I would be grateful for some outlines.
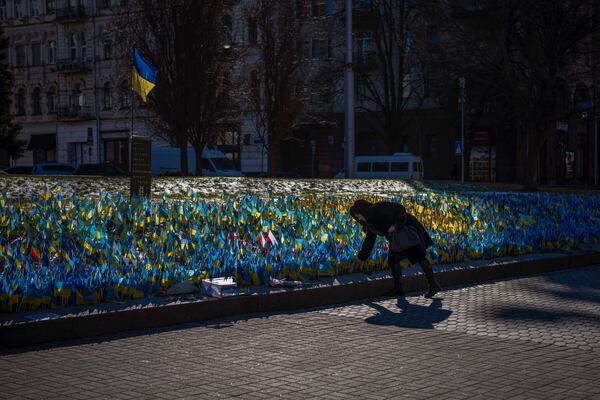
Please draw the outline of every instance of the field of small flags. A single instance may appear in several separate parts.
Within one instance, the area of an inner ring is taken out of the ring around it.
[[[342,195],[284,195],[224,194],[207,198],[196,192],[173,198],[165,195],[149,200],[132,200],[120,193],[99,193],[94,196],[81,196],[65,192],[61,184],[56,184],[27,198],[0,193],[0,310],[6,312],[22,311],[145,297],[157,294],[178,282],[192,278],[198,284],[203,278],[235,275],[240,285],[259,285],[268,282],[269,277],[303,280],[383,268],[387,246],[384,238],[379,241],[368,263],[353,266],[352,261],[362,242],[362,232],[349,218],[347,209],[358,197],[376,201],[376,197],[359,191],[339,191]],[[600,238],[600,196],[591,194],[469,192],[463,193],[412,190],[398,193],[392,199],[399,201],[429,229],[435,244],[428,252],[433,263],[447,263],[572,248],[582,244],[598,243]]]

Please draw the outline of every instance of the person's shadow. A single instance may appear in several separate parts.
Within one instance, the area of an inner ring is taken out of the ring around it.
[[[407,328],[424,329],[434,329],[433,324],[441,322],[447,319],[452,314],[451,310],[442,309],[442,300],[437,298],[432,300],[432,303],[428,306],[423,306],[409,303],[404,297],[399,297],[397,305],[401,312],[397,313],[392,311],[379,304],[372,302],[366,303],[380,313],[366,319],[366,323],[385,326],[395,326]]]

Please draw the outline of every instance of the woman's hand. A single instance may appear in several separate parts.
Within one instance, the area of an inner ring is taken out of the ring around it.
[[[393,223],[388,230],[388,234],[389,234],[393,233],[396,229],[395,225]]]

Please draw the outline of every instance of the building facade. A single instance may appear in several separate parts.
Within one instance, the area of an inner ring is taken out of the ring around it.
[[[25,165],[46,161],[57,161],[73,164],[108,162],[128,167],[128,136],[131,130],[144,136],[151,133],[147,122],[151,114],[130,91],[130,49],[121,48],[116,24],[127,0],[0,0],[0,22],[9,41],[8,58],[13,75],[13,112],[15,120],[23,127],[20,138],[28,143],[26,153],[12,164]],[[344,148],[343,112],[344,0],[296,0],[293,9],[303,26],[296,50],[302,64],[305,105],[294,129],[281,144],[282,170],[299,172],[304,177],[330,178],[343,168]],[[401,130],[402,141],[394,151],[409,151],[424,159],[426,179],[447,179],[460,175],[460,158],[456,153],[456,142],[460,137],[457,87],[446,81],[445,92],[432,90],[426,96],[412,89],[422,84],[423,76],[410,71],[405,77],[406,88],[401,95],[406,103],[404,111],[409,121]],[[588,74],[585,79],[566,83],[563,96],[566,107],[564,119],[557,121],[556,135],[543,148],[540,177],[543,183],[592,182],[597,174],[597,110],[595,98],[597,79]],[[510,120],[491,120],[485,104],[474,101],[473,90],[468,81],[465,132],[466,178],[472,180],[515,182],[519,179],[519,136]],[[372,117],[381,111],[368,98],[369,88],[361,77],[363,72],[376,71],[378,65],[372,33],[374,19],[360,7],[365,2],[356,0],[354,17],[355,35],[354,65],[356,72],[356,155],[386,154],[390,151]],[[233,93],[239,99],[235,116],[227,119],[223,133],[213,145],[219,147],[248,175],[264,173],[268,168],[267,150],[255,124],[256,115],[241,93]],[[251,80],[261,39],[251,15],[254,0],[234,1],[230,14],[225,20],[228,45],[238,49],[242,58],[230,74],[240,89]],[[444,37],[437,32],[435,23],[424,20],[406,41],[424,44],[426,51],[434,54],[443,46]],[[586,67],[598,65],[597,54],[585,61]],[[479,4],[468,2],[472,14],[477,15]],[[166,145],[161,139],[155,139],[155,145]]]
[[[64,162],[75,166],[88,163],[111,162],[128,169],[128,135],[132,125],[131,89],[129,70],[129,54],[125,57],[118,45],[115,20],[126,1],[106,0],[0,0],[0,20],[9,43],[8,59],[13,75],[13,113],[16,121],[23,127],[20,138],[28,143],[24,156],[13,162],[19,165],[29,165],[40,162]],[[148,113],[136,100],[134,110],[135,131],[144,132],[144,121]]]

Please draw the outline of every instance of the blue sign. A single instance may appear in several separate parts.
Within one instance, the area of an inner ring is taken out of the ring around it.
[[[455,155],[462,155],[463,151],[462,141],[455,141],[455,146],[454,144],[455,151]]]

